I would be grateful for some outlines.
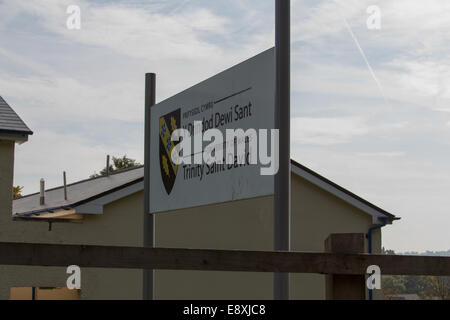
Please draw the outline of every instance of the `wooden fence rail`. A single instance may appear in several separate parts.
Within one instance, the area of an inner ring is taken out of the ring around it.
[[[375,265],[380,267],[382,274],[397,275],[421,275],[450,276],[450,257],[409,256],[399,255],[376,255],[347,253],[288,252],[276,252],[252,251],[156,248],[74,245],[31,244],[23,243],[0,243],[0,265],[60,266],[65,267],[74,264],[82,267],[105,268],[188,270],[268,272],[310,273],[350,275],[358,275],[365,274],[368,266]]]

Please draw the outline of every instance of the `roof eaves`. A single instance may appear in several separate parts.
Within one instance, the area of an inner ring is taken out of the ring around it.
[[[62,210],[70,210],[74,208],[73,205],[65,205],[63,206],[51,207],[43,209],[31,211],[30,212],[18,213],[14,214],[13,217],[20,217],[24,218],[27,217],[38,216],[42,213],[51,213],[55,211]]]
[[[4,129],[0,129],[0,133],[9,134],[18,134],[29,135],[33,135],[33,132],[30,130],[16,130]]]
[[[79,206],[110,194],[119,191],[132,185],[141,182],[144,178],[142,177],[121,185],[117,187],[98,194],[92,197],[87,198],[73,203],[61,206],[50,207],[42,209],[32,211],[28,212],[16,213],[12,217],[27,217],[34,216],[42,214],[40,213],[53,212],[59,210],[67,210],[74,209]]]

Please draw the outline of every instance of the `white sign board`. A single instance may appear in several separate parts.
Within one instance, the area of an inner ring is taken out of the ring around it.
[[[261,164],[206,164],[185,164],[175,165],[171,160],[169,136],[177,128],[193,129],[194,121],[202,121],[203,129],[217,128],[225,135],[225,129],[274,129],[275,59],[275,52],[272,48],[182,92],[152,107],[151,112],[150,165],[150,212],[154,213],[270,195],[274,194],[274,175],[260,175]],[[203,147],[208,144],[204,142]]]

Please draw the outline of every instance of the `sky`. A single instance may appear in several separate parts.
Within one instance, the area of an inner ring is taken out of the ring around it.
[[[446,0],[292,0],[292,51],[291,154],[292,158],[402,219],[383,229],[383,247],[397,251],[449,250],[450,246],[450,63],[450,2]],[[157,101],[161,101],[274,45],[274,0],[172,0],[168,1],[0,0],[0,94],[15,110],[35,133],[28,142],[16,148],[14,184],[24,186],[24,194],[38,191],[40,178],[45,178],[47,188],[62,185],[62,171],[67,171],[69,183],[85,178],[104,167],[106,155],[127,155],[143,163],[144,125],[144,74],[149,71],[157,73]],[[66,25],[68,5],[78,5],[81,11],[81,29],[69,30]],[[380,29],[368,29],[367,22],[373,12],[366,9],[374,4],[380,9]]]

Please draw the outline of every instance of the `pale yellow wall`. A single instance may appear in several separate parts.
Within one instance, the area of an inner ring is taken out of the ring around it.
[[[232,249],[265,250],[273,250],[273,197],[261,198],[194,209],[158,214],[156,218],[156,244],[161,247],[178,247]],[[323,251],[325,238],[331,233],[366,233],[372,222],[372,217],[295,175],[292,175],[292,251]],[[198,299],[272,299],[273,278],[271,274],[188,271],[156,271],[156,298],[161,299],[181,299],[185,298]],[[292,274],[291,279],[291,298],[296,299],[324,299],[325,294],[324,276],[311,274]],[[374,233],[374,253],[380,250],[380,231]]]
[[[86,216],[82,222],[72,223],[53,223],[52,231],[48,231],[48,224],[41,222],[26,222],[12,221],[10,213],[2,212],[0,219],[0,241],[20,242],[55,243],[130,246],[142,246],[142,229],[141,225],[143,208],[142,192],[140,192],[115,202],[105,207],[104,215],[99,216]],[[140,299],[142,295],[142,270],[92,269],[82,268],[81,299]],[[0,299],[9,299],[10,287],[65,287],[67,276],[65,268],[34,267],[22,266],[0,266]]]
[[[80,296],[80,291],[76,289],[72,290],[65,287],[59,288],[35,288],[35,300],[79,300]],[[32,287],[15,287],[10,289],[10,300],[33,300],[33,291]]]
[[[13,193],[12,189],[13,183],[14,161],[14,141],[8,141],[0,140],[0,216],[6,216],[11,214],[12,208],[12,195]],[[3,232],[0,220],[0,238]]]
[[[261,198],[161,214],[156,215],[156,241],[158,246],[165,247],[272,250],[273,228],[272,197]],[[0,241],[137,246],[142,245],[142,216],[143,192],[139,192],[106,206],[103,216],[88,215],[81,223],[55,223],[49,233],[47,223],[12,221],[10,203],[12,179],[13,145],[0,144],[0,165],[2,181],[0,196]],[[366,232],[371,223],[371,217],[294,175],[292,179],[292,249],[299,251],[323,251],[323,242],[329,233],[352,232]],[[161,299],[271,299],[273,275],[266,273],[247,273],[184,271],[156,271],[156,298]],[[81,299],[140,299],[142,294],[142,270],[82,269]],[[0,299],[9,299],[10,287],[64,287],[67,276],[64,268],[52,268],[17,266],[0,266]],[[324,299],[324,281],[322,275],[292,275],[291,294],[294,299]],[[374,236],[374,253],[381,249],[381,234],[378,230]],[[3,186],[7,180],[10,186]]]
[[[366,233],[372,224],[372,217],[334,196],[316,186],[297,176],[292,176],[291,182],[293,193],[297,195],[292,197],[291,202],[292,227],[291,248],[295,251],[323,251],[325,239],[332,233]],[[321,275],[293,274],[291,277],[291,297],[294,299],[323,299],[325,295],[325,277]],[[373,252],[376,253],[380,252],[381,244],[381,233],[378,231],[373,234]],[[367,250],[367,240],[366,242],[366,252]]]
[[[162,247],[213,248],[220,249],[273,250],[273,217],[272,212],[273,202],[271,197],[255,199],[185,210],[173,213],[165,213],[156,215],[156,245]],[[266,273],[179,271],[156,271],[156,299],[250,299],[272,299],[272,274]]]
[[[48,231],[48,224],[43,222],[31,222],[13,221],[11,216],[14,154],[14,141],[0,141],[0,242],[19,242],[80,244],[103,245],[142,246],[142,238],[143,192],[137,193],[106,206],[103,215],[95,215],[85,216],[84,221],[73,223],[53,223],[52,231]],[[82,268],[82,282],[81,299],[140,299],[142,295],[142,270],[90,269]],[[65,268],[16,266],[0,266],[0,299],[10,299],[10,287],[66,287],[67,274]]]

